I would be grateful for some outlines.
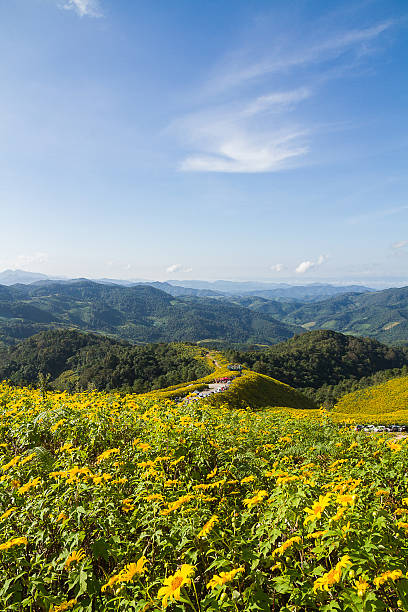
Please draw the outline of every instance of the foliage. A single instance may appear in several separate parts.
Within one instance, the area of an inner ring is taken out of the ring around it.
[[[1,607],[10,611],[54,612],[71,609],[77,612],[157,611],[166,606],[176,611],[207,610],[263,611],[400,610],[407,609],[408,508],[407,445],[337,427],[322,412],[315,418],[291,418],[275,409],[259,411],[214,408],[204,403],[184,405],[165,400],[91,392],[74,395],[51,392],[43,399],[41,392],[0,385],[1,422],[0,473],[0,554],[2,577],[0,596]]]
[[[207,374],[212,370],[202,357],[206,351],[190,345],[178,343],[135,346],[93,334],[87,334],[73,330],[41,332],[0,354],[0,379],[8,379],[14,384],[23,385],[36,384],[41,374],[49,374],[52,386],[59,390],[85,390],[91,387],[100,390],[122,389],[142,392],[181,383]]]

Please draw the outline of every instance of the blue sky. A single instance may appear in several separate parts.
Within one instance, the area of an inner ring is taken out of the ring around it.
[[[67,276],[163,279],[173,278],[289,280],[300,284],[317,280],[408,283],[408,119],[408,7],[405,0],[319,1],[159,0],[0,0],[0,168],[1,236],[0,269],[9,267]]]

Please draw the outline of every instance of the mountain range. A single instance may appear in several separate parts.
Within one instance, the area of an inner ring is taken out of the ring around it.
[[[303,331],[301,327],[280,322],[270,315],[256,312],[237,304],[206,297],[174,297],[163,291],[147,285],[138,285],[131,287],[98,283],[86,280],[68,282],[44,281],[26,285],[0,286],[0,339],[6,344],[12,344],[18,340],[47,329],[70,328],[101,333],[136,343],[152,342],[217,340],[232,343],[253,343],[272,344],[289,338]]]
[[[207,281],[188,280],[182,281],[172,280],[165,282],[137,280],[123,280],[107,278],[101,278],[94,281],[102,284],[115,285],[130,287],[141,284],[155,287],[175,296],[187,296],[208,297],[257,295],[261,297],[286,301],[318,301],[331,296],[348,293],[363,293],[375,290],[361,285],[345,285],[341,286],[319,283],[314,283],[306,285],[291,285],[286,283],[256,282],[251,281],[241,282],[219,280],[211,282]],[[63,283],[70,282],[74,280],[90,280],[85,278],[81,279],[67,279],[52,277],[43,274],[28,272],[21,270],[6,270],[0,273],[0,284],[9,286],[20,283],[29,284],[40,281],[51,280]]]
[[[43,330],[53,328],[70,328],[103,333],[135,343],[185,341],[215,341],[227,344],[274,344],[310,330],[328,329],[348,334],[375,338],[389,345],[408,344],[408,287],[358,293],[350,292],[319,299],[311,297],[315,286],[291,287],[293,291],[308,289],[309,297],[284,299],[275,296],[272,290],[263,290],[251,295],[228,295],[214,289],[187,288],[166,283],[136,284],[132,286],[78,279],[74,280],[41,280],[26,284],[0,285],[0,340],[9,344]],[[278,291],[290,291],[281,287]]]

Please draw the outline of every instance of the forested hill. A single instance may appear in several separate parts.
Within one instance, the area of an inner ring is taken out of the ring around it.
[[[403,287],[384,290],[372,293],[356,294],[348,294],[335,297],[313,304],[297,304],[285,305],[287,309],[280,314],[267,306],[259,308],[255,306],[255,310],[273,313],[281,320],[288,323],[304,326],[309,329],[324,328],[350,334],[373,337],[388,344],[408,343],[408,287]]]
[[[107,334],[133,342],[169,342],[182,341],[193,342],[209,339],[221,340],[232,343],[253,343],[272,344],[289,338],[301,331],[299,327],[280,322],[270,315],[258,313],[239,305],[202,297],[174,297],[158,289],[148,286],[127,287],[97,283],[86,280],[70,282],[56,282],[48,281],[26,285],[0,286],[0,339],[8,345],[46,329],[71,328]]]
[[[0,380],[9,379],[13,384],[22,385],[38,384],[40,374],[49,375],[49,384],[57,389],[69,391],[92,388],[103,390],[119,389],[140,393],[196,379],[206,375],[211,372],[204,360],[196,358],[201,349],[181,343],[135,346],[98,335],[70,330],[54,330],[40,333],[0,352]]]
[[[358,383],[361,379],[372,377],[373,384],[401,373],[399,369],[408,367],[408,348],[391,348],[372,339],[349,336],[327,330],[320,330],[306,333],[261,351],[228,351],[227,356],[234,361],[239,361],[255,371],[270,376],[301,390],[310,389],[322,389],[318,399],[335,397],[359,387]],[[365,386],[372,382],[368,380],[361,386]],[[326,388],[341,385],[338,389]],[[385,372],[382,379],[380,372]],[[311,395],[316,399],[316,393]],[[391,372],[394,368],[399,371]]]

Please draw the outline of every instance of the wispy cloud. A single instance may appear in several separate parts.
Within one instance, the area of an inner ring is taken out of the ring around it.
[[[102,10],[100,6],[99,0],[65,0],[61,5],[64,9],[68,10],[72,10],[76,11],[78,15],[83,16],[99,17],[103,16]]]
[[[232,56],[221,68],[218,74],[207,83],[208,90],[213,92],[220,91],[241,85],[245,82],[272,74],[285,71],[310,64],[314,64],[338,58],[353,47],[358,47],[376,38],[395,24],[394,20],[387,20],[370,27],[356,29],[335,33],[321,39],[317,42],[311,42],[304,37],[305,44],[293,51],[286,45],[282,45],[274,47],[271,53],[256,61],[241,65],[241,58],[236,59]]]
[[[181,162],[180,169],[184,171],[244,173],[273,172],[290,166],[296,158],[305,155],[309,149],[306,141],[307,131],[291,123],[285,126],[282,120],[282,112],[290,107],[312,95],[310,89],[303,87],[290,91],[279,91],[256,97],[229,108],[222,106],[189,115],[173,123],[172,130],[184,135],[190,146],[199,149],[199,152],[190,154]],[[270,124],[267,130],[263,124],[259,125],[259,116],[265,113],[276,113]]]
[[[265,137],[258,135],[253,135],[244,132],[233,134],[229,136],[220,134],[220,140],[213,147],[209,153],[190,155],[181,163],[181,170],[188,171],[236,173],[253,173],[277,171],[289,167],[289,163],[292,159],[303,155],[308,151],[308,147],[299,144],[299,132],[288,132],[280,136],[271,134]]]
[[[365,28],[341,30],[334,25],[322,36],[318,27],[313,25],[308,34],[296,39],[290,33],[282,44],[274,43],[271,35],[268,39],[268,53],[258,53],[258,58],[253,60],[254,53],[238,51],[219,64],[200,92],[200,110],[186,114],[173,122],[170,129],[182,142],[187,152],[178,166],[183,172],[255,173],[275,172],[305,164],[305,155],[311,151],[312,138],[317,130],[316,126],[305,125],[305,120],[296,118],[295,111],[317,92],[317,84],[325,81],[320,72],[318,79],[305,71],[301,76],[297,68],[324,63],[326,72],[330,72],[327,62],[338,58],[352,50],[362,53],[362,46],[375,39],[395,23],[389,20]],[[284,71],[285,80],[294,86],[286,88],[271,87],[271,74]],[[329,78],[339,78],[343,75],[337,60]],[[241,94],[242,89],[248,92],[247,85],[256,90],[256,95]],[[342,63],[349,65],[350,57]],[[244,59],[250,54],[252,61]],[[257,79],[255,89],[253,81]]]
[[[396,243],[392,244],[392,248],[397,250],[405,247],[408,246],[408,240],[401,240],[403,241],[394,242]]]

